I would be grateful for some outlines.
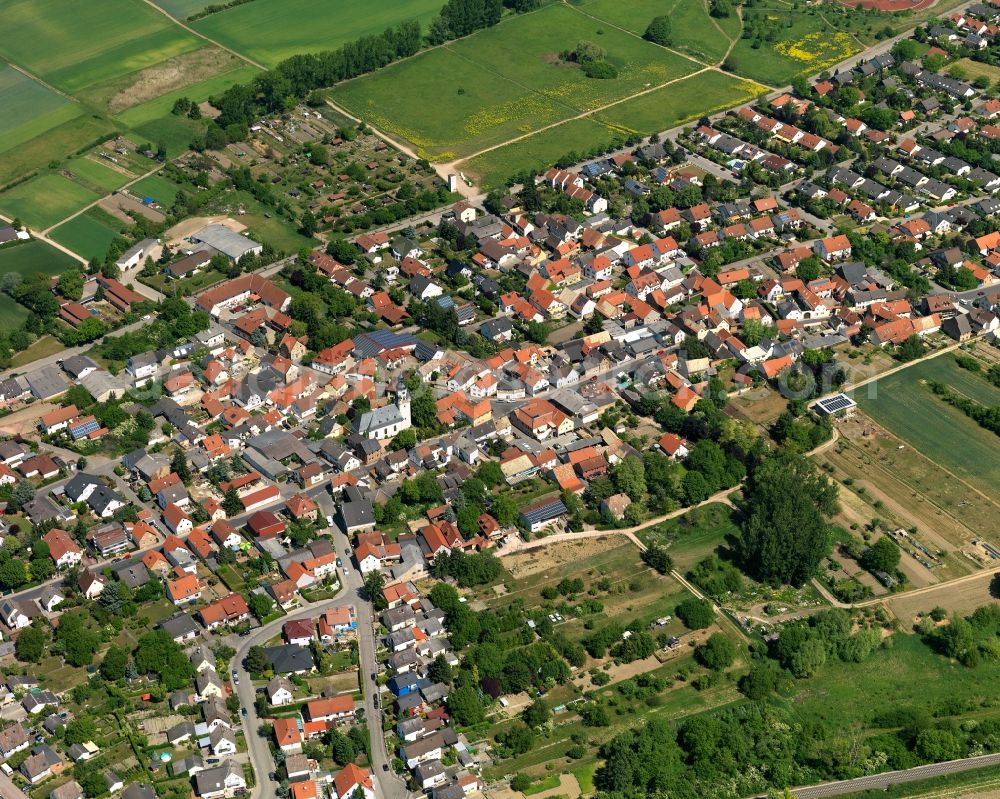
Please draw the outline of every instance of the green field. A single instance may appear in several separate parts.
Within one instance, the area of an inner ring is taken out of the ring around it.
[[[965,667],[934,652],[919,636],[898,634],[891,639],[892,647],[878,651],[863,663],[830,662],[811,679],[796,684],[800,687],[792,700],[794,711],[804,720],[820,718],[835,728],[848,729],[853,721],[871,729],[874,714],[897,708],[920,708],[935,716],[960,716],[969,713],[964,704],[993,706],[996,682],[1000,675],[1000,662],[984,661],[974,668]]]
[[[946,354],[914,365],[856,391],[853,395],[862,410],[880,424],[912,445],[916,450],[975,487],[992,496],[1000,476],[1000,438],[985,430],[958,410],[933,395],[923,382],[931,380],[945,383],[956,392],[988,405],[1000,405],[1000,390],[987,383],[984,379],[957,366],[952,356]]]
[[[778,2],[769,2],[754,6],[751,13],[763,15],[774,22],[780,38],[775,42],[764,42],[756,49],[750,39],[740,38],[726,61],[728,70],[774,87],[786,85],[796,76],[814,74],[845,59],[862,49],[858,42],[849,33],[837,30],[830,25],[813,9],[793,9],[791,5]]]
[[[37,240],[32,240],[25,243],[0,249],[0,274],[11,272],[17,272],[27,277],[36,274],[43,274],[49,276],[58,275],[68,267],[77,263],[74,259],[45,243]]]
[[[707,4],[701,0],[631,0],[627,4],[616,0],[588,0],[581,8],[585,12],[641,36],[652,19],[661,15],[669,16],[672,27],[672,39],[670,47],[684,52],[700,60],[713,64],[719,63],[725,56],[730,42],[740,34],[739,17],[734,13],[728,18],[717,20],[709,16]]]
[[[583,118],[568,121],[519,141],[504,145],[464,162],[461,168],[465,174],[478,177],[484,186],[489,188],[501,186],[508,177],[522,171],[542,171],[564,156],[574,152],[588,152],[592,147],[609,145],[616,135],[624,137],[622,131],[616,131],[590,118]]]
[[[0,186],[7,184],[16,179],[32,173],[52,162],[60,160],[68,155],[96,142],[114,130],[114,125],[107,120],[86,114],[74,118],[2,153],[0,160]]]
[[[568,6],[552,5],[534,13],[508,19],[490,29],[391,66],[376,73],[338,86],[331,94],[334,101],[378,127],[406,139],[430,157],[443,160],[469,154],[629,96],[640,90],[688,75],[699,67],[696,63],[595,20]],[[588,79],[579,69],[558,59],[559,52],[573,49],[580,40],[597,41],[620,71],[617,79],[606,80]],[[436,97],[441,101],[428,106],[425,97]]]
[[[765,88],[751,81],[741,79],[716,71],[710,71],[686,78],[673,84],[616,105],[594,115],[595,119],[617,128],[623,128],[642,134],[647,134],[668,129],[692,120],[748,101],[766,92]]]
[[[96,158],[84,157],[79,157],[65,163],[64,168],[73,174],[75,180],[99,192],[112,192],[136,177],[129,174],[124,174],[111,166],[100,162]]]
[[[156,5],[164,10],[172,16],[180,20],[186,20],[189,16],[202,10],[210,4],[210,0],[154,0]]]
[[[119,232],[85,213],[54,229],[51,234],[52,239],[89,260],[94,258],[103,259],[107,252],[110,245]]]
[[[0,208],[9,215],[18,217],[33,228],[46,229],[92,202],[99,199],[100,195],[59,174],[47,174],[18,185],[0,195]]]
[[[424,30],[441,8],[442,0],[396,0],[374,4],[365,0],[328,0],[318,3],[307,0],[256,0],[206,17],[193,23],[192,27],[214,40],[270,67],[291,55],[335,49],[340,45],[366,35],[377,34],[397,23],[412,19],[418,20]],[[193,6],[192,0],[166,0],[161,6]]]
[[[23,324],[29,313],[28,309],[18,303],[6,294],[0,294],[0,324],[8,331],[18,328]]]
[[[166,147],[169,157],[176,157],[188,149],[193,138],[204,132],[205,127],[204,122],[190,119],[186,117],[168,115],[168,116],[134,125],[133,129],[140,141],[150,142],[155,146],[161,144]]]
[[[34,240],[21,244],[0,248],[0,274],[18,273],[25,277],[40,274],[50,276],[58,275],[67,268],[77,263],[71,257],[41,241]],[[28,316],[28,310],[5,294],[0,294],[0,324],[8,330],[20,326]]]
[[[681,80],[638,97],[627,99],[605,110],[586,117],[572,120],[474,157],[462,165],[463,172],[478,177],[486,187],[500,186],[512,175],[525,170],[539,172],[564,156],[575,155],[577,160],[583,158],[595,147],[607,146],[615,136],[621,138],[631,133],[649,134],[671,128],[695,118],[745,102],[766,91],[758,84],[715,71],[707,71]]]
[[[220,94],[234,84],[247,82],[260,72],[256,68],[239,63],[236,68],[213,76],[207,79],[164,94],[156,98],[132,107],[117,115],[117,119],[132,127],[163,118],[169,115],[175,101],[181,97],[185,97],[199,103],[216,94]]]
[[[90,3],[81,3],[70,0],[10,0],[4,4],[4,34],[0,41],[0,55],[24,67],[52,85],[71,93],[162,62],[167,59],[202,46],[200,40],[172,23],[165,17],[139,0],[102,0]]]
[[[10,66],[0,68],[0,106],[4,111],[0,119],[0,152],[11,149],[79,115],[81,111],[79,106]]]
[[[179,189],[176,184],[159,175],[151,175],[136,182],[130,187],[130,191],[140,198],[151,197],[160,204],[168,207],[173,204]]]

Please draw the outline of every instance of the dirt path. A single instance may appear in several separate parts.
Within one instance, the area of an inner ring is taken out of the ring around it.
[[[79,106],[79,101],[75,98],[58,89],[22,67],[10,62],[9,66],[13,69],[19,72],[30,79],[40,84],[49,90],[70,101]]]
[[[189,26],[183,21],[175,17],[155,3],[151,0],[143,0],[144,3],[157,12],[168,18],[175,24],[191,34],[233,55],[248,64],[262,70],[267,70],[267,67],[260,63],[255,61],[233,49],[221,44],[213,39]]]
[[[588,13],[582,9],[563,0],[563,5],[577,12],[593,21],[606,25],[639,40],[645,41],[642,37],[632,31],[621,27],[605,19],[600,18]],[[682,52],[666,46],[660,45],[664,49],[676,55],[700,65],[704,67],[709,67],[714,66]]]
[[[88,266],[88,261],[73,251],[49,238],[42,232],[26,228],[32,237],[41,241],[71,257],[79,263],[85,266]],[[12,217],[0,214],[0,220],[9,223],[13,221]]]
[[[79,216],[104,201],[108,195],[105,195],[88,204],[81,209],[45,229],[41,234],[46,235],[59,226]],[[137,177],[124,184],[118,191],[131,186],[147,177],[151,176],[161,169],[163,165],[157,165],[156,167]],[[86,259],[81,259],[78,255],[72,254],[84,263],[86,263]],[[69,250],[60,247],[65,252],[70,253]],[[110,163],[108,166],[114,167]]]

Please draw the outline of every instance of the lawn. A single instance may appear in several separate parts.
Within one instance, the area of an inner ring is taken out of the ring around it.
[[[103,0],[93,3],[74,3],[69,0],[12,0],[4,4],[4,35],[0,43],[0,54],[12,62],[23,66],[49,83],[71,93],[162,62],[172,57],[202,46],[201,40],[186,32],[140,0]]]
[[[140,197],[150,197],[160,204],[167,207],[172,205],[179,190],[177,184],[157,174],[140,179],[129,188],[132,193]]]
[[[774,22],[778,39],[774,42],[762,42],[755,48],[752,39],[740,38],[726,62],[728,70],[771,86],[783,86],[799,75],[811,75],[837,63],[859,51],[861,47],[849,33],[836,30],[823,19],[815,9],[793,9],[790,4],[770,2],[758,5],[744,13],[763,15]]]
[[[119,188],[136,176],[124,173],[91,157],[81,156],[65,163],[64,168],[73,174],[75,180],[96,191],[104,193],[111,192]]]
[[[626,135],[590,118],[583,118],[568,121],[526,138],[494,149],[470,159],[462,164],[461,168],[464,173],[478,177],[485,188],[499,187],[512,175],[525,170],[536,172],[542,171],[564,156],[574,153],[586,153],[595,147],[607,147],[616,136],[623,141]]]
[[[731,40],[740,34],[739,18],[734,14],[728,19],[716,20],[709,16],[706,4],[700,0],[632,0],[628,4],[615,0],[591,0],[582,6],[583,11],[641,36],[652,19],[657,16],[668,15],[672,26],[672,37],[670,47],[684,52],[702,61],[717,65],[724,57]]]
[[[399,0],[373,4],[364,0],[330,0],[318,4],[309,0],[255,0],[248,3],[206,17],[193,23],[192,27],[211,38],[259,62],[272,66],[284,59],[297,54],[335,49],[344,43],[368,35],[377,34],[397,23],[413,19],[419,20],[424,31],[441,9],[441,0]],[[160,6],[194,6],[193,0],[161,0]]]
[[[52,239],[80,255],[89,261],[94,258],[103,259],[106,254],[111,243],[119,234],[117,230],[113,229],[85,213],[78,216],[54,229],[51,234]]]
[[[65,349],[65,346],[57,339],[49,335],[45,335],[38,339],[26,350],[14,356],[11,361],[11,366],[16,368],[28,364],[37,359],[48,357]],[[6,295],[2,295],[2,299],[8,299]]]
[[[332,91],[332,100],[375,125],[408,140],[429,157],[441,160],[465,156],[614,101],[696,71],[698,64],[593,19],[568,6],[552,5],[530,14],[507,19],[500,24],[442,48],[431,50],[368,76],[342,84]],[[558,54],[574,48],[581,39],[597,42],[620,72],[618,78],[607,80],[588,79],[578,68],[559,59]],[[429,107],[424,98],[434,96],[441,101]],[[584,140],[588,149],[596,142],[590,137]],[[564,146],[558,154],[573,148]]]
[[[644,134],[666,130],[692,120],[748,101],[766,92],[766,88],[752,81],[741,79],[720,72],[712,71],[692,76],[639,97],[627,100],[595,115],[595,119],[612,126]]]
[[[78,105],[11,67],[0,68],[0,106],[5,110],[0,119],[0,152],[11,149],[79,115],[82,111]]]
[[[944,355],[917,364],[877,381],[854,393],[854,397],[863,411],[892,432],[908,442],[920,452],[958,477],[992,497],[1000,475],[1000,438],[986,431],[958,410],[935,397],[924,383],[929,380],[944,382],[957,392],[989,405],[1000,405],[1000,391],[981,378],[957,366],[952,356]]]
[[[0,195],[0,208],[9,215],[19,217],[30,226],[40,229],[46,229],[93,201],[99,199],[100,195],[59,174],[47,174],[18,185]]]

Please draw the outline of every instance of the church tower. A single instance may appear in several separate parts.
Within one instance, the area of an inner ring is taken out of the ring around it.
[[[411,418],[411,409],[409,391],[402,377],[400,377],[397,383],[395,401],[401,415],[405,421],[405,429],[410,427],[412,423]]]

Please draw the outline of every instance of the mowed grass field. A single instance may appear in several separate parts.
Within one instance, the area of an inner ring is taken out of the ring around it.
[[[37,81],[10,66],[0,67],[0,108],[4,109],[0,117],[0,153],[9,150],[79,115],[83,111],[77,104],[53,91]]]
[[[684,77],[700,68],[697,63],[591,18],[569,6],[553,5],[532,13],[506,19],[495,27],[334,88],[331,99],[372,124],[405,139],[429,157],[439,160],[468,156],[481,150],[598,108],[642,90]],[[619,78],[608,80],[589,79],[577,68],[558,59],[561,52],[573,49],[581,39],[594,42],[607,51],[607,57],[619,70]],[[427,103],[426,97],[437,97],[438,103]]]
[[[379,33],[400,22],[413,19],[418,20],[425,31],[430,22],[441,10],[442,0],[393,0],[389,2],[370,2],[366,0],[328,0],[318,3],[313,0],[255,0],[214,14],[192,23],[193,28],[220,43],[264,65],[271,66],[293,55],[335,49],[343,43],[368,35]],[[169,11],[171,6],[187,9],[197,5],[204,7],[205,3],[188,0],[161,0],[157,4]]]
[[[64,168],[73,174],[75,180],[97,191],[108,192],[116,190],[136,176],[131,173],[122,172],[103,163],[96,158],[81,156],[65,163]]]
[[[865,413],[948,471],[985,493],[994,496],[1000,475],[1000,437],[985,430],[958,410],[935,397],[925,383],[930,380],[946,383],[955,391],[987,405],[1000,405],[1000,391],[978,376],[958,367],[951,355],[946,354],[914,365],[897,373],[878,380],[870,392],[866,386],[854,393],[854,398]]]

